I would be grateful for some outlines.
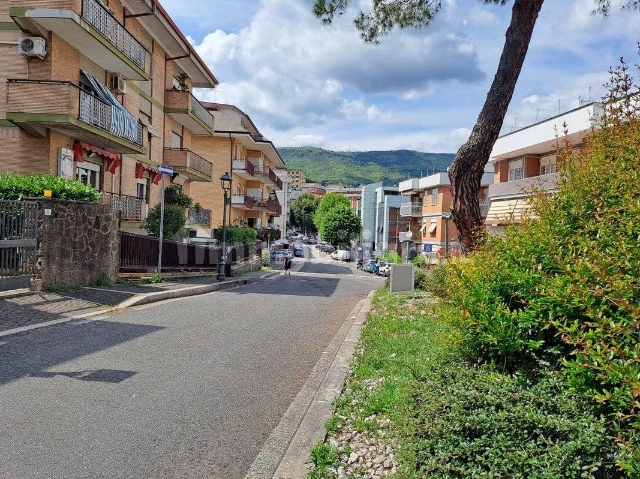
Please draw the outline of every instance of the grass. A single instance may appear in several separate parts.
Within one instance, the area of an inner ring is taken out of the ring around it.
[[[576,478],[608,479],[621,477],[613,466],[613,448],[597,409],[559,386],[553,378],[542,377],[531,379],[505,374],[488,365],[470,364],[465,359],[460,346],[461,336],[451,307],[434,301],[426,294],[414,298],[403,294],[390,295],[385,288],[377,292],[341,395],[336,399],[334,415],[326,422],[327,442],[318,444],[311,454],[310,479],[336,478],[338,466],[345,467],[352,447],[340,441],[341,433],[356,431],[392,445],[397,468],[394,478],[411,479],[478,477],[543,479]],[[382,419],[389,422],[389,426],[379,430]],[[354,469],[350,477],[363,477]]]

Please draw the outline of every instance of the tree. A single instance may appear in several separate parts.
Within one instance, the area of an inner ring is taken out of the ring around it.
[[[342,204],[338,204],[323,216],[322,224],[319,231],[323,239],[336,247],[342,244],[348,244],[360,234],[362,230],[362,225],[361,220],[355,211],[349,206]]]
[[[314,224],[322,236],[322,231],[321,229],[325,216],[331,211],[340,205],[343,205],[350,209],[350,201],[346,196],[340,193],[327,193],[320,201],[313,219]]]
[[[167,204],[164,209],[163,226],[163,238],[168,239],[172,237],[185,226],[186,220],[184,210],[181,206],[173,204]],[[151,236],[159,237],[161,208],[161,204],[150,210],[149,214],[146,219],[142,222],[142,226]]]
[[[305,233],[318,231],[312,219],[314,216],[319,204],[319,199],[309,193],[305,193],[296,199],[291,206],[291,216],[290,220],[292,225],[302,229]]]
[[[452,193],[452,218],[456,226],[461,244],[468,251],[475,249],[478,237],[484,229],[478,199],[481,178],[494,144],[497,139],[528,49],[529,44],[536,21],[544,0],[514,0],[511,21],[506,33],[505,42],[496,74],[476,123],[467,142],[459,149],[449,171]],[[377,43],[379,37],[388,33],[394,28],[418,28],[428,25],[441,8],[442,0],[372,0],[371,12],[366,13],[361,10],[354,23],[364,41]],[[349,4],[351,0],[316,0],[313,11],[324,23],[331,23],[335,15],[341,15]],[[607,16],[611,4],[611,0],[594,0],[597,12]],[[630,9],[640,9],[640,0],[628,0],[624,6]],[[483,2],[504,5],[509,0],[482,0]]]

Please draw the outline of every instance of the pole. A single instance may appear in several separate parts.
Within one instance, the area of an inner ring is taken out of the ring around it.
[[[163,236],[164,207],[165,199],[165,184],[164,173],[161,180],[161,210],[160,214],[159,235],[159,245],[158,262],[157,273],[161,275],[162,263]]]
[[[217,280],[224,280],[226,276],[225,274],[226,262],[226,223],[227,195],[227,191],[228,190],[224,189],[223,212],[223,220],[222,227],[223,225],[222,242],[222,249],[220,253],[220,259],[218,265]]]
[[[449,240],[449,228],[448,224],[450,216],[444,216],[445,224],[445,258],[448,254]]]

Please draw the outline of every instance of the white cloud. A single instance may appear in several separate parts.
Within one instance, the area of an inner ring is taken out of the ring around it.
[[[375,122],[380,122],[385,124],[389,124],[394,123],[397,121],[391,112],[382,113],[377,107],[372,105],[366,109],[366,114],[368,121]]]

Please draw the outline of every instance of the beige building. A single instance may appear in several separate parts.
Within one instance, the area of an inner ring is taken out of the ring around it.
[[[302,185],[306,183],[306,172],[302,170],[295,170],[289,169],[288,174],[290,179],[289,186],[293,189],[300,189]]]
[[[203,208],[215,211],[211,227],[219,227],[222,223],[223,190],[219,178],[227,171],[232,177],[230,200],[230,208],[227,218],[227,224],[252,227],[257,229],[273,227],[273,219],[281,214],[282,208],[275,194],[283,189],[283,183],[280,176],[287,173],[284,164],[273,143],[264,138],[249,117],[234,105],[211,103],[204,103],[205,108],[215,117],[215,130],[212,136],[200,136],[194,139],[193,148],[198,154],[211,158],[213,164],[212,183],[193,183],[190,192],[195,201],[201,204]],[[210,228],[200,228],[197,236],[210,236]]]
[[[79,180],[105,192],[104,199],[121,212],[122,226],[136,228],[150,207],[159,203],[161,177],[156,167],[160,164],[172,166],[175,174],[164,181],[181,185],[187,195],[195,185],[212,181],[216,156],[212,150],[198,148],[206,137],[214,142],[214,117],[191,93],[192,88],[215,88],[217,80],[159,3],[154,0],[1,0],[0,5],[0,57],[3,67],[0,77],[0,170],[24,173],[46,173]],[[193,223],[211,223],[211,214],[189,215]]]

